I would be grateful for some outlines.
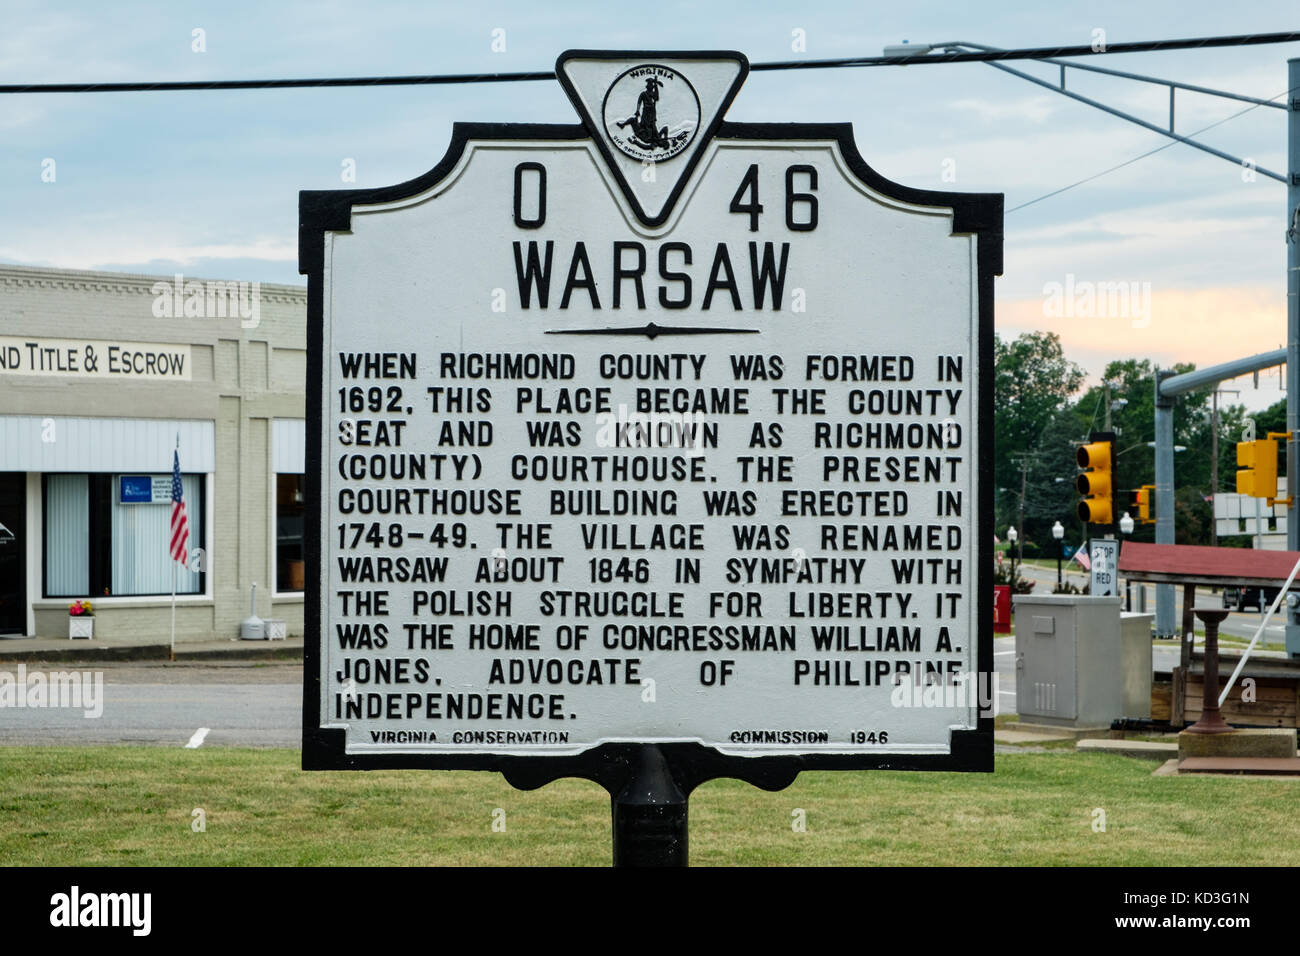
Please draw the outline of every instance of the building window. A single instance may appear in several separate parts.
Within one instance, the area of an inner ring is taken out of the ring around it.
[[[49,474],[44,478],[45,560],[45,596],[87,597],[91,595],[89,580],[89,476],[85,474]]]
[[[123,493],[122,474],[48,474],[44,476],[45,576],[45,597],[163,596],[171,594],[174,569],[176,594],[202,594],[205,589],[204,573],[181,566],[170,558],[170,475],[126,476],[131,493]],[[205,476],[192,474],[181,476],[189,530],[189,550],[204,546]],[[152,494],[139,494],[141,485],[147,489],[152,483]]]
[[[276,474],[276,591],[281,592],[301,592],[304,588],[304,560],[303,543],[305,474]]]

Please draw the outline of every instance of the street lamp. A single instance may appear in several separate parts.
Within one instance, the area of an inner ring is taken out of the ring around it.
[[[1119,529],[1123,535],[1128,535],[1132,533],[1135,525],[1134,521],[1129,513],[1125,512],[1119,522]],[[1126,611],[1132,611],[1132,598],[1130,586],[1128,579],[1126,578],[1125,588],[1126,590]]]
[[[1057,557],[1058,571],[1058,591],[1063,588],[1062,569],[1064,528],[1058,519],[1051,528],[1051,532],[1058,545],[1057,549],[1058,553]]]
[[[1007,539],[1009,543],[1009,549],[1011,556],[1011,579],[1013,583],[1016,578],[1015,566],[1016,562],[1016,556],[1015,547],[1018,537],[1018,532],[1014,526],[1009,526],[1007,532]]]
[[[883,50],[883,55],[888,57],[922,55],[932,52],[936,47],[930,44],[912,44],[905,40],[902,44],[886,45]]]

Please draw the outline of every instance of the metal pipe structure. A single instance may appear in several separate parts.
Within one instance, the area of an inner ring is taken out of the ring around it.
[[[1194,139],[1175,133],[1172,129],[1172,110],[1171,115],[1171,128],[1167,129],[1093,99],[1062,88],[1057,85],[1000,63],[990,61],[988,65],[1072,99],[1189,146],[1244,168],[1247,163],[1244,159],[1209,146]],[[1260,166],[1251,166],[1257,174],[1282,182],[1286,178],[1281,174]]]
[[[1288,162],[1286,174],[1253,166],[1257,173],[1287,185],[1286,210],[1287,348],[1182,375],[1158,374],[1155,387],[1157,543],[1175,543],[1173,504],[1174,477],[1173,416],[1174,397],[1182,392],[1283,363],[1290,367],[1287,385],[1287,430],[1300,439],[1300,57],[1288,60],[1288,87],[1282,107],[1288,112]],[[1039,61],[1060,67],[1060,80],[1056,84],[989,59],[992,67],[1242,167],[1247,161],[1175,132],[1175,93],[1176,89],[1248,102],[1256,106],[1278,107],[1268,100],[1106,68],[1083,65],[1040,56]],[[1170,93],[1169,125],[1165,128],[1065,88],[1067,67],[1168,86]],[[1166,638],[1175,635],[1173,585],[1157,586],[1156,633]],[[1300,603],[1287,605],[1286,645],[1289,656],[1300,658]],[[1291,489],[1300,489],[1300,442],[1293,440],[1287,443],[1287,474]],[[988,53],[998,48],[964,41],[949,41],[926,45],[921,51],[973,49]],[[1300,518],[1287,513],[1287,549],[1300,552]]]
[[[1059,65],[1061,70],[1060,82],[1055,84],[1025,72],[995,61],[987,61],[989,66],[1107,113],[1244,168],[1248,160],[1225,152],[1174,131],[1173,93],[1176,88],[1185,88],[1201,94],[1246,101],[1258,106],[1277,105],[1268,101],[1204,87],[1192,87],[1153,77],[1098,68],[1090,68],[1096,71],[1133,80],[1169,86],[1171,96],[1169,126],[1165,128],[1136,116],[1065,88],[1065,69],[1077,65],[1044,57],[1041,62]],[[966,47],[994,53],[999,48],[963,41],[950,41],[942,44],[934,44],[931,48],[955,50]],[[1251,168],[1258,174],[1279,182],[1287,182],[1287,176],[1252,164]],[[1290,84],[1288,96],[1294,95],[1294,84]]]
[[[1174,477],[1173,396],[1162,396],[1161,385],[1174,376],[1168,371],[1157,371],[1155,386],[1155,478],[1156,544],[1173,544],[1175,540],[1173,497]],[[1176,636],[1174,585],[1161,584],[1156,586],[1156,608],[1155,631],[1157,637],[1166,638]]]
[[[1061,70],[1061,78],[1058,89],[1065,90],[1064,71],[1068,68],[1123,78],[1178,89],[1280,109],[1287,109],[1286,104],[1212,88],[1204,87],[1130,72],[1045,57],[1038,61],[1059,66]],[[999,48],[967,41],[949,41],[925,46],[917,45],[914,52],[918,53],[925,49],[934,49],[967,47],[985,51],[998,51]]]
[[[1242,358],[1181,374],[1171,375],[1161,381],[1159,394],[1172,398],[1200,388],[1245,375],[1257,371],[1287,364],[1289,349],[1283,348]]]
[[[1155,417],[1156,543],[1175,544],[1174,497],[1174,445],[1173,412],[1176,397],[1185,393],[1259,370],[1287,364],[1289,349],[1278,349],[1186,373],[1175,375],[1168,371],[1158,371],[1155,386]],[[1160,637],[1172,637],[1177,634],[1174,585],[1162,584],[1156,587],[1156,634]],[[1289,395],[1293,376],[1288,376]],[[1288,521],[1289,529],[1296,523]]]
[[[1173,408],[1177,394],[1261,369],[1287,364],[1287,430],[1300,439],[1300,57],[1288,60],[1288,83],[1283,108],[1287,111],[1288,163],[1285,175],[1252,165],[1256,173],[1286,184],[1286,214],[1287,348],[1181,375],[1157,372],[1155,392],[1157,543],[1175,543],[1173,504],[1174,477]],[[1050,56],[1020,56],[1060,67],[1060,79],[1056,84],[988,58],[987,63],[992,67],[1242,167],[1247,161],[1175,132],[1175,93],[1176,89],[1248,102],[1255,106],[1274,107],[1280,105],[1259,98],[1112,69],[1066,62]],[[1170,92],[1169,124],[1165,128],[1065,88],[1067,67],[1167,86]],[[1157,586],[1156,633],[1165,638],[1175,634],[1173,585]],[[938,49],[958,57],[966,48],[993,55],[998,48],[967,41],[948,41],[917,46],[911,61],[922,62],[925,54]],[[1289,656],[1300,658],[1300,604],[1287,604],[1286,645]],[[1286,460],[1290,494],[1300,490],[1300,440],[1287,443]],[[1287,511],[1287,549],[1300,552],[1300,518]],[[894,55],[903,53],[902,48],[892,48]]]

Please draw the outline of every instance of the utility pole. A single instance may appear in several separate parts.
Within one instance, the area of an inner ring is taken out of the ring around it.
[[[1113,484],[1118,485],[1118,456],[1114,454],[1115,445],[1112,424],[1112,399],[1111,394],[1112,384],[1109,379],[1103,379],[1105,412],[1104,417],[1104,432],[1111,435],[1112,460],[1111,465]],[[1116,537],[1114,531],[1109,531],[1103,535],[1103,539],[1112,540]],[[1118,515],[1112,513],[1111,518],[1112,528],[1118,525]],[[1116,499],[1117,487],[1113,487],[1111,499],[1113,508]]]
[[[1211,486],[1212,512],[1217,510],[1218,480],[1219,436],[1218,397],[1220,393],[1229,394],[1240,394],[1240,390],[1229,390],[1216,388],[1212,394],[1212,450],[1210,482]],[[1217,546],[1217,517],[1212,513],[1211,527],[1211,546]]]
[[[1027,492],[1027,470],[1029,461],[1036,456],[1032,453],[1026,452],[1017,457],[1009,459],[1020,466],[1021,474],[1021,482],[1016,523],[1017,538],[1015,544],[1017,562],[1023,562],[1024,519],[1025,503]]]
[[[1288,92],[1286,96],[1288,123],[1288,162],[1286,179],[1287,319],[1287,429],[1294,436],[1300,427],[1300,57],[1288,60]],[[1300,607],[1292,606],[1288,600],[1285,635],[1287,653],[1291,658],[1300,657]],[[1293,437],[1287,444],[1286,460],[1289,494],[1300,487],[1297,444]],[[1300,522],[1297,518],[1296,508],[1287,508],[1287,548],[1292,551],[1300,550]]]
[[[1022,457],[1021,461],[1022,481],[1019,506],[1017,551],[1018,562],[1023,566],[1023,549],[1024,533],[1023,526],[1024,506],[1027,483],[1027,459]]]
[[[1219,390],[1216,388],[1212,394],[1212,413],[1211,417],[1212,439],[1211,468],[1210,478],[1212,506],[1211,525],[1211,546],[1217,547],[1217,520],[1215,516],[1217,509],[1218,477],[1218,446],[1219,434],[1218,401]]]

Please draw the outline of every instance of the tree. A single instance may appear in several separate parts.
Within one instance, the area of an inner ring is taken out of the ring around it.
[[[1075,452],[1078,443],[1087,438],[1086,428],[1071,405],[1058,410],[1043,429],[1033,452],[1026,460],[1026,485],[1023,534],[1027,542],[1033,542],[1041,554],[1054,557],[1057,546],[1051,534],[1052,525],[1059,520],[1065,529],[1064,543],[1079,544],[1087,535],[1076,515]]]
[[[1175,543],[1182,544],[1209,545],[1210,541],[1210,523],[1213,519],[1211,506],[1203,498],[1200,488],[1190,487],[1176,487],[1174,495],[1175,499]]]
[[[1085,376],[1083,368],[1065,358],[1058,334],[1049,332],[1027,332],[1008,342],[995,334],[994,347],[995,366],[994,459],[995,488],[1006,490],[999,494],[998,526],[1014,522],[1019,511],[1022,461],[1037,452],[1044,430],[1083,383]]]
[[[1111,428],[1116,434],[1116,456],[1115,469],[1117,518],[1129,509],[1130,491],[1155,482],[1154,427],[1156,369],[1149,360],[1128,359],[1109,362],[1102,380],[1111,382]],[[1187,450],[1175,454],[1175,516],[1178,543],[1208,544],[1212,509],[1204,499],[1211,493],[1210,462],[1212,445],[1211,400],[1213,385],[1179,396],[1174,408],[1174,442]],[[1074,406],[1086,433],[1104,429],[1106,389],[1099,384],[1089,389]],[[1235,473],[1235,457],[1231,466],[1225,467],[1224,446],[1230,426],[1239,429],[1241,409],[1235,406],[1220,408],[1220,452],[1219,489],[1232,490],[1231,476]],[[1154,525],[1137,525],[1132,536],[1134,540],[1154,541]],[[1176,375],[1195,370],[1195,365],[1183,362],[1168,369]]]
[[[1256,425],[1256,433],[1258,438],[1264,438],[1267,432],[1286,432],[1286,423],[1287,401],[1284,397],[1266,409],[1252,415]],[[1240,430],[1238,430],[1237,437],[1233,441],[1240,440]]]

